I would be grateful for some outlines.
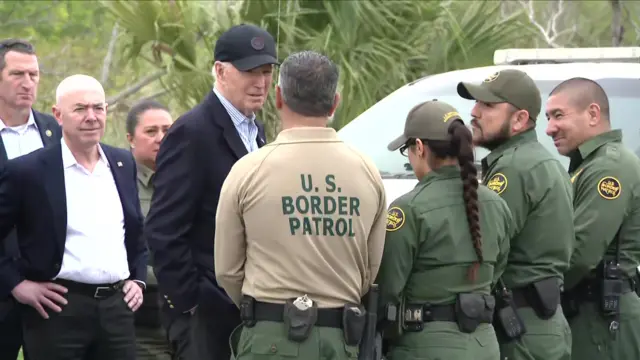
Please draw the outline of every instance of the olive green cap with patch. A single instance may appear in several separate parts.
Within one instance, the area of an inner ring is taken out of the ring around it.
[[[394,151],[406,144],[409,139],[441,140],[445,141],[450,139],[449,127],[457,120],[462,122],[462,118],[454,107],[442,101],[434,100],[416,105],[408,114],[405,124],[404,133],[394,140],[388,145],[388,150]]]
[[[486,79],[480,84],[473,84],[465,82],[460,82],[457,86],[457,91],[460,96],[466,99],[479,101],[485,103],[508,103],[520,110],[526,110],[532,120],[536,120],[541,110],[541,97],[540,92],[532,78],[522,71],[513,69],[506,69],[493,74]]]

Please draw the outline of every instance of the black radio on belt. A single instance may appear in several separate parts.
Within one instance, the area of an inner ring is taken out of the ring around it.
[[[506,287],[501,279],[499,278],[495,296],[496,300],[496,311],[494,317],[494,326],[499,335],[509,340],[517,339],[526,333],[526,327],[513,300],[512,293]]]
[[[623,291],[623,282],[627,279],[619,265],[616,261],[605,261],[603,265],[602,290],[601,295],[601,310],[605,313],[618,313],[620,309],[620,301]]]
[[[248,296],[243,296],[239,307],[241,320],[245,326],[249,327],[253,327],[256,323],[255,314],[255,298]]]

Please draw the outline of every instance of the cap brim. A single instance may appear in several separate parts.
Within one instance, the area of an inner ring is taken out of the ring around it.
[[[495,95],[484,87],[475,84],[460,82],[457,86],[457,91],[460,96],[466,99],[470,100],[474,100],[487,103],[496,103],[505,102],[505,100]]]
[[[244,58],[231,62],[234,67],[241,71],[248,71],[264,65],[270,64],[275,65],[280,65],[276,58],[270,55],[266,54],[260,54],[262,55],[257,55]]]
[[[395,151],[397,150],[407,142],[408,140],[404,134],[403,134],[388,144],[388,147],[387,147],[389,151]]]

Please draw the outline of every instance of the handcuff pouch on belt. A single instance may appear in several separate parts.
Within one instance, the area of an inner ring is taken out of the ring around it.
[[[363,336],[367,319],[366,315],[367,313],[363,305],[359,304],[346,304],[344,307],[342,321],[345,344],[349,346],[355,346],[359,344]]]
[[[473,333],[481,323],[491,323],[495,308],[495,298],[490,295],[485,295],[474,293],[461,293],[457,295],[455,306],[456,321],[461,332],[466,333]]]
[[[501,334],[505,339],[511,340],[518,339],[527,332],[526,327],[522,319],[519,314],[511,293],[504,284],[501,278],[499,278],[496,290],[496,309],[494,321],[494,326],[497,332]]]
[[[285,303],[283,315],[284,325],[288,335],[289,340],[296,342],[303,342],[308,338],[317,320],[318,312],[317,303],[313,300],[311,306],[305,309],[301,309],[294,304],[295,299],[290,299]]]
[[[530,285],[531,307],[539,318],[543,320],[547,320],[554,316],[561,301],[561,296],[559,283],[557,278],[551,277],[535,282]]]

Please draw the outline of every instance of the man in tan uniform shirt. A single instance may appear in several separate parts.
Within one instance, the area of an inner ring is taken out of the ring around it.
[[[346,303],[359,304],[377,275],[383,250],[386,224],[386,197],[379,172],[371,160],[341,141],[327,123],[338,103],[339,96],[336,92],[338,77],[337,67],[326,56],[307,51],[290,55],[280,66],[280,83],[276,88],[276,104],[280,112],[283,129],[275,141],[240,159],[233,167],[222,187],[217,213],[215,240],[215,272],[217,281],[241,310],[245,326],[232,333],[233,352],[236,360],[252,359],[257,354],[279,354],[304,359],[348,359],[358,355],[357,345],[345,341],[342,328],[342,312]],[[283,316],[284,311],[290,313],[313,304],[317,313],[315,325],[307,331],[287,332],[288,319]]]

